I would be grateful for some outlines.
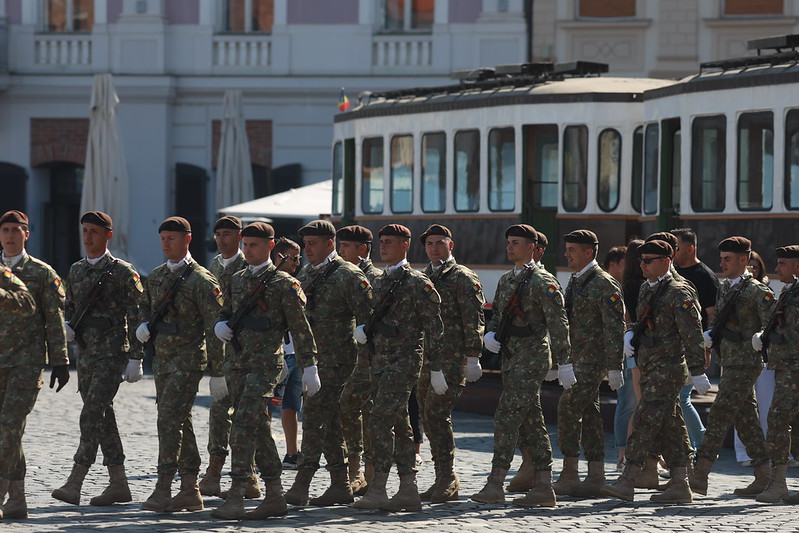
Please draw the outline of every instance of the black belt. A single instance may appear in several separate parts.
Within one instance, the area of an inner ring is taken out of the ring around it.
[[[179,329],[177,324],[171,323],[161,322],[156,329],[157,333],[167,335],[167,336],[174,335],[178,333]]]
[[[746,339],[738,332],[725,327],[722,327],[720,334],[721,337],[732,342],[741,342]]]
[[[508,335],[511,337],[528,337],[533,335],[532,329],[529,325],[521,326],[508,325]]]
[[[241,323],[243,327],[254,331],[263,332],[270,331],[272,324],[270,320],[266,318],[258,318],[251,316],[246,316],[242,318]]]
[[[85,316],[82,322],[82,325],[89,328],[100,330],[106,330],[110,328],[116,324],[108,317],[93,317]]]
[[[787,340],[785,336],[776,332],[772,332],[768,334],[768,339],[769,343],[774,344],[784,344]]]
[[[394,337],[398,335],[398,328],[394,326],[390,326],[379,321],[374,323],[373,327],[374,331],[384,336],[389,337]]]
[[[652,336],[646,335],[640,335],[640,345],[646,347],[650,348],[655,346],[658,340],[658,337],[653,335]]]

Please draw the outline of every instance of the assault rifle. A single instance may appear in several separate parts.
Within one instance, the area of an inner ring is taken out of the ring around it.
[[[169,311],[172,306],[178,290],[179,286],[186,281],[186,280],[193,271],[195,267],[195,263],[191,262],[186,265],[182,274],[175,280],[170,288],[164,295],[158,307],[148,323],[148,328],[150,332],[150,338],[144,345],[144,356],[155,357],[155,342],[158,332],[158,328]]]
[[[794,282],[794,285],[784,294],[779,298],[775,307],[765,327],[761,336],[762,346],[762,354],[764,362],[768,362],[768,356],[767,351],[777,326],[783,325],[784,319],[784,315],[785,307],[790,296],[792,296],[799,286],[799,282]]]
[[[104,282],[114,269],[118,263],[118,259],[113,259],[110,265],[100,275],[92,288],[80,307],[76,311],[71,319],[68,323],[70,327],[74,332],[75,340],[81,349],[86,349],[86,344],[82,334],[84,320],[94,308],[100,296]]]
[[[729,299],[722,310],[717,314],[714,321],[714,325],[709,334],[712,341],[712,348],[718,355],[721,340],[724,337],[723,332],[727,323],[731,317],[735,309],[735,305],[746,287],[753,278],[747,277],[740,281],[734,293]]]
[[[526,314],[522,309],[520,304],[523,291],[529,285],[534,269],[529,265],[525,265],[521,277],[509,299],[503,311],[502,318],[495,334],[495,340],[501,343],[500,354],[510,359],[513,355],[505,345],[510,336],[511,325],[514,317],[518,317],[522,319],[526,319]]]
[[[378,303],[373,309],[372,313],[364,326],[364,331],[367,337],[370,341],[377,325],[388,312],[393,304],[395,291],[400,287],[406,278],[410,275],[409,270],[402,268],[398,268],[398,272],[394,272],[390,287]]]
[[[325,279],[340,267],[341,263],[337,261],[331,261],[326,268],[322,270],[312,278],[310,280],[306,287],[303,287],[303,292],[305,293],[307,301],[306,304],[306,311],[312,311],[315,309],[316,301],[316,293],[318,284]]]
[[[641,344],[641,340],[645,331],[654,331],[655,312],[657,304],[670,283],[672,278],[661,281],[655,291],[647,302],[638,321],[634,323],[631,329],[633,336],[631,340],[631,344],[635,350],[634,358],[637,359],[638,349]]]

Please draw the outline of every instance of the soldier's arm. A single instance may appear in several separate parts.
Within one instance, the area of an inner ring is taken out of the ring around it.
[[[569,325],[564,303],[564,298],[559,286],[552,282],[531,285],[530,290],[535,298],[540,304],[551,340],[551,350],[554,362],[561,365],[570,363]]]
[[[441,297],[427,277],[423,276],[413,286],[417,312],[423,328],[425,338],[429,344],[430,351],[428,356],[430,371],[441,371],[441,356],[443,348],[443,332],[444,328],[440,313],[440,307]]]
[[[468,356],[480,357],[485,327],[484,306],[485,300],[480,282],[477,274],[463,271],[458,275],[456,295],[464,337],[465,346]]]
[[[492,305],[492,314],[491,318],[485,327],[485,331],[488,332],[492,331],[496,332],[502,319],[502,315],[503,309],[502,310],[503,302],[499,302],[498,296],[502,291],[503,286],[505,282],[505,275],[503,275],[498,282],[495,292],[495,296]]]
[[[54,271],[50,270],[46,274],[45,284],[42,290],[41,307],[40,311],[44,322],[48,361],[51,366],[57,366],[69,364],[69,360],[67,352],[64,310],[65,300],[65,292],[60,279]]]
[[[32,294],[28,290],[27,286],[15,275],[9,270],[4,268],[2,275],[3,282],[0,288],[0,309],[21,314],[25,316],[32,316],[35,312],[35,301]]]
[[[79,274],[77,273],[75,263],[70,268],[65,285],[65,319],[68,323],[72,318],[74,314],[76,305],[73,285]]]
[[[686,361],[690,374],[694,376],[701,375],[705,370],[705,347],[698,301],[694,299],[690,291],[685,288],[680,288],[669,302],[663,302],[671,306]]]
[[[756,308],[758,316],[760,320],[760,329],[763,329],[768,322],[770,317],[777,302],[771,289],[764,285],[761,284],[756,286],[757,288]]]
[[[130,357],[136,359],[144,357],[139,348],[140,344],[134,333],[140,322],[141,311],[140,304],[143,299],[144,293],[144,288],[138,273],[131,265],[125,270],[124,291],[124,296],[126,300],[126,315],[128,340],[131,347]],[[67,300],[69,303],[69,294]]]
[[[313,333],[304,311],[306,299],[299,282],[291,277],[286,281],[281,281],[278,289],[280,297],[279,301],[288,328],[291,333],[295,348],[298,364],[303,368],[317,364],[316,356],[317,350]]]
[[[620,286],[612,280],[603,279],[604,288],[600,295],[602,301],[598,302],[602,323],[603,346],[605,350],[605,364],[608,370],[621,370],[623,366],[623,338],[625,330],[624,305]]]
[[[224,300],[221,289],[212,275],[208,274],[197,286],[197,301],[200,313],[202,317],[205,334],[209,373],[213,377],[223,377],[223,353],[222,344],[217,338],[214,331],[216,320],[223,306]]]
[[[354,276],[348,277],[347,290],[347,298],[351,313],[355,316],[356,325],[364,324],[371,313],[371,303],[373,296],[373,292],[372,287],[365,275],[359,270],[353,272]]]

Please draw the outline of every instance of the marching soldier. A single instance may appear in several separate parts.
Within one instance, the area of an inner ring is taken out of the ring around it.
[[[551,356],[559,365],[557,373],[561,383],[567,390],[576,380],[570,361],[569,333],[563,295],[553,277],[535,264],[533,256],[538,237],[536,230],[528,225],[521,224],[508,227],[505,233],[507,257],[516,267],[503,275],[498,283],[493,306],[494,314],[486,328],[485,347],[493,353],[501,353],[503,390],[494,418],[494,450],[491,473],[484,488],[470,499],[483,503],[501,503],[505,501],[503,484],[518,441],[532,461],[535,482],[525,497],[514,500],[514,504],[527,507],[557,505],[551,477],[552,460],[551,445],[545,424],[540,401],[540,386],[552,365],[547,334],[551,336]]]
[[[152,365],[155,376],[159,444],[158,463],[158,480],[154,491],[142,505],[142,509],[156,512],[204,509],[197,481],[201,461],[192,424],[191,409],[195,400],[200,380],[206,367],[210,368],[210,394],[217,402],[227,395],[227,387],[222,372],[222,354],[217,343],[206,342],[214,333],[214,323],[223,303],[222,292],[213,276],[193,259],[188,249],[192,236],[190,223],[182,217],[168,217],[159,227],[161,246],[167,261],[153,270],[147,279],[140,311],[142,322],[136,330],[136,335],[153,357]],[[171,485],[176,472],[181,474],[181,491],[171,499]]]
[[[0,216],[0,241],[3,249],[2,258],[4,266],[2,289],[7,292],[2,303],[9,310],[2,316],[3,331],[0,352],[0,396],[3,406],[0,421],[0,502],[8,495],[8,499],[2,507],[4,518],[24,519],[28,517],[24,486],[26,467],[22,441],[27,415],[32,411],[42,384],[43,367],[48,363],[53,367],[50,382],[50,389],[58,382],[57,393],[68,383],[69,373],[64,321],[64,305],[65,293],[60,278],[49,265],[27,254],[24,244],[30,236],[28,218],[23,212],[12,210]],[[21,291],[26,286],[35,303],[35,312]]]
[[[438,224],[429,227],[420,237],[430,262],[424,271],[441,297],[441,316],[444,327],[444,338],[437,346],[442,349],[436,352],[433,343],[425,342],[425,357],[417,388],[417,398],[422,416],[423,426],[429,441],[436,474],[435,483],[420,496],[422,500],[437,503],[458,500],[460,484],[453,467],[455,444],[452,426],[452,411],[460,397],[466,381],[475,382],[483,375],[479,360],[482,348],[482,338],[485,326],[483,308],[485,301],[477,274],[468,268],[457,263],[452,253],[454,246],[451,230]]]
[[[606,374],[611,388],[615,390],[623,385],[622,367],[623,361],[624,307],[620,284],[599,266],[596,259],[599,243],[596,235],[588,230],[576,230],[564,236],[567,264],[574,272],[566,289],[565,304],[570,325],[571,356],[578,383],[563,393],[558,404],[558,443],[564,456],[563,469],[557,482],[553,484],[556,494],[583,497],[598,497],[604,482],[604,436],[599,400],[599,387]],[[588,476],[581,483],[578,473],[578,463],[581,443],[588,461]]]
[[[317,346],[320,376],[323,386],[319,394],[306,400],[303,415],[303,452],[300,457],[297,476],[292,487],[286,492],[286,502],[296,505],[314,505],[323,506],[352,503],[353,496],[348,477],[347,452],[341,423],[340,402],[344,384],[353,372],[356,360],[356,346],[351,334],[356,323],[364,323],[369,314],[372,288],[366,277],[358,267],[338,256],[335,250],[335,227],[328,221],[316,220],[299,229],[299,236],[303,238],[305,254],[309,262],[297,275],[307,298],[306,312],[315,337],[325,341]],[[309,499],[308,494],[310,483],[319,464],[323,452],[331,480],[330,486],[320,497]]]
[[[136,382],[142,378],[142,356],[139,350],[132,349],[134,327],[139,315],[139,301],[143,293],[143,287],[137,272],[131,264],[112,256],[106,247],[113,234],[113,223],[111,217],[103,212],[91,211],[81,216],[83,243],[87,256],[72,265],[67,280],[66,303],[66,325],[67,339],[78,343],[78,369],[79,391],[84,402],[80,418],[80,441],[71,473],[65,485],[53,491],[53,497],[64,502],[79,505],[82,482],[96,458],[98,447],[102,447],[103,463],[108,468],[110,483],[103,493],[91,499],[90,505],[104,506],[119,502],[128,502],[132,499],[124,468],[125,455],[117,426],[113,403],[121,381]]]
[[[292,335],[299,364],[304,367],[303,384],[309,396],[316,394],[321,387],[316,366],[316,347],[311,329],[303,310],[307,299],[298,281],[286,273],[278,270],[269,257],[275,244],[273,227],[261,222],[255,222],[242,229],[243,253],[249,266],[233,275],[230,282],[230,294],[214,328],[218,338],[236,348],[228,350],[225,370],[234,410],[230,441],[232,454],[231,463],[232,484],[225,503],[211,513],[212,517],[232,520],[259,519],[287,514],[287,506],[280,479],[282,466],[271,432],[271,417],[268,408],[284,364],[282,351],[284,332],[288,329]],[[253,456],[265,486],[266,497],[255,510],[245,513],[243,502],[246,488],[253,473]]]

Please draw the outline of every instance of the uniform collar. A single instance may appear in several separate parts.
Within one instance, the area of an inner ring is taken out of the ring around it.
[[[2,252],[2,259],[3,263],[10,268],[12,268],[18,264],[27,254],[26,250],[23,247],[23,251],[19,254],[15,256],[11,257],[6,256],[5,252]]]
[[[270,257],[267,261],[259,265],[252,265],[248,266],[248,271],[254,274],[255,274],[265,267],[272,263],[272,261]]]
[[[111,255],[108,249],[106,249],[104,253],[98,257],[96,258],[89,258],[88,256],[85,258],[88,263],[93,266],[97,265],[99,262],[103,260],[106,256],[111,257]]]
[[[174,272],[180,268],[181,266],[186,265],[191,261],[192,257],[190,253],[191,252],[187,252],[186,256],[177,263],[173,263],[171,260],[167,260],[166,264],[170,271]]]
[[[531,260],[530,262],[524,265],[525,269],[527,267],[538,267],[538,263],[534,262],[536,261]],[[513,268],[514,276],[518,276],[524,269],[521,269]]]
[[[440,264],[438,265],[433,265],[431,262],[430,265],[433,271],[437,271],[441,269],[451,263],[454,263],[455,259],[453,254],[452,256],[452,254]]]
[[[388,274],[392,273],[394,271],[399,268],[409,264],[407,260],[407,258],[403,258],[401,261],[394,265],[388,266],[384,268],[384,271]]]
[[[594,259],[582,269],[579,271],[573,274],[573,279],[577,279],[584,275],[587,271],[591,269],[599,263]]]
[[[239,248],[236,253],[229,258],[225,258],[220,255],[220,262],[225,269],[229,266],[239,258],[243,256],[243,253]]]
[[[646,282],[649,286],[649,287],[653,287],[660,283],[660,282],[668,279],[672,277],[672,275],[670,271],[668,271],[656,281],[655,282],[651,282],[647,279]]]

